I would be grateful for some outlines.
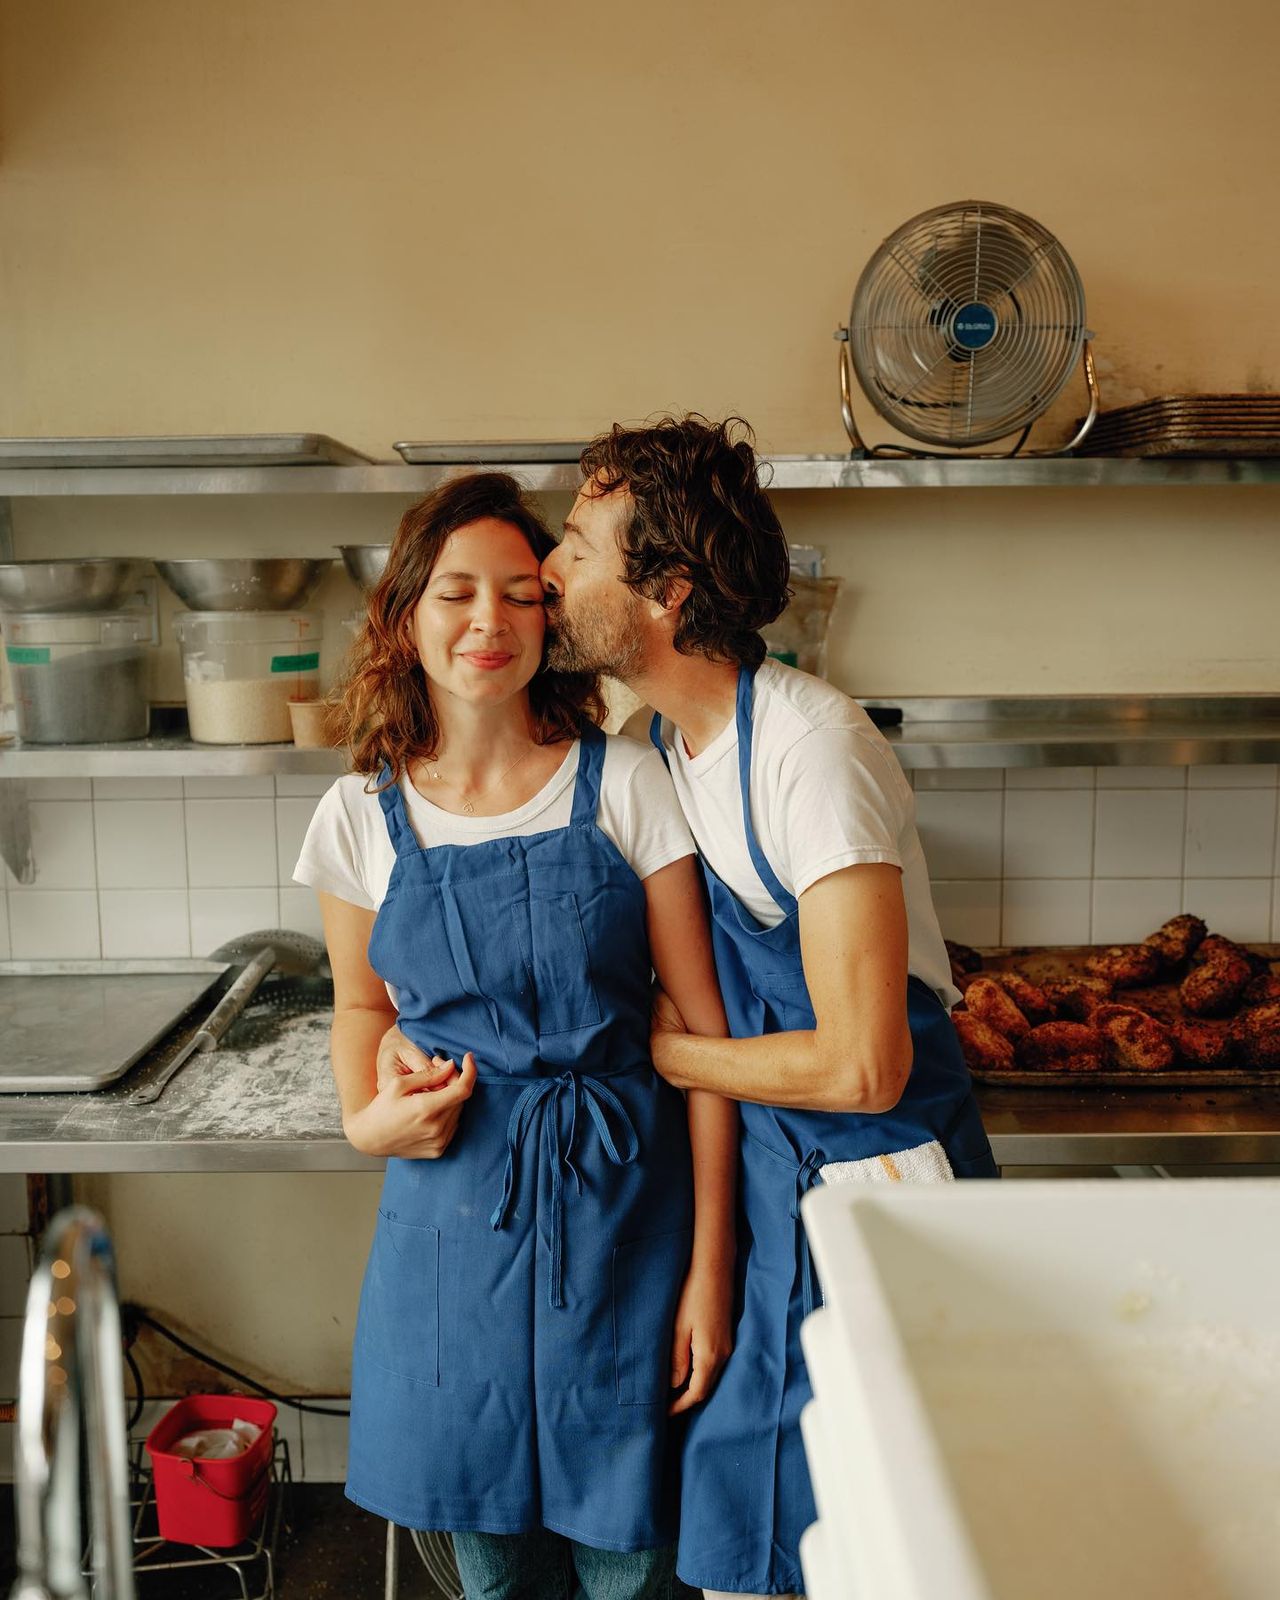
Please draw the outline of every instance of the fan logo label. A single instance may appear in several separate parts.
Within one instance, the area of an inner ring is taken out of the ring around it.
[[[995,336],[999,326],[997,317],[991,308],[979,302],[971,302],[956,310],[952,323],[952,335],[956,343],[967,350],[979,350],[989,344]]]

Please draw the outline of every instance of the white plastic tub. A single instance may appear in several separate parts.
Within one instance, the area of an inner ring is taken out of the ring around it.
[[[1115,1183],[1061,1182],[887,1188],[865,1196],[840,1187],[814,1190],[803,1210],[827,1300],[802,1331],[816,1397],[803,1419],[823,1534],[814,1588],[833,1600],[1076,1600],[1128,1596],[1178,1600],[1272,1600],[1280,1587],[1280,1180]]]
[[[177,614],[173,625],[182,649],[184,683],[191,736],[197,742],[220,744],[250,744],[286,742],[292,738],[288,702],[317,699],[319,692],[319,655],[322,633],[321,618],[302,612],[238,611],[190,611]]]

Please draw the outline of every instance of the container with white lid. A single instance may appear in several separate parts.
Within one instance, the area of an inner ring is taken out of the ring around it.
[[[7,614],[3,622],[6,654],[14,696],[19,736],[28,742],[63,744],[107,743],[144,738],[148,732],[147,650],[151,637],[150,616],[137,612],[99,612],[95,613]]]
[[[321,618],[304,612],[238,611],[191,611],[179,613],[173,624],[181,645],[191,738],[199,743],[246,744],[288,742],[292,736],[288,707],[290,700],[312,700],[319,696],[319,655],[322,632]]]

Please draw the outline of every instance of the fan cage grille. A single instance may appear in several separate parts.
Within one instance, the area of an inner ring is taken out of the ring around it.
[[[1049,407],[1079,362],[1085,337],[1084,289],[1071,259],[1056,238],[1034,220],[1001,205],[969,202],[939,207],[910,220],[886,239],[868,262],[855,289],[850,320],[850,350],[858,380],[877,411],[899,431],[925,443],[970,447],[1000,439],[1027,427]],[[976,306],[994,313],[994,333],[964,334],[982,343],[969,349],[957,338],[957,313]]]

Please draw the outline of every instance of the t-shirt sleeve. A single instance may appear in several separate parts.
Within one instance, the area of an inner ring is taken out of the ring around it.
[[[821,878],[850,865],[884,862],[902,868],[900,841],[910,815],[910,792],[895,762],[864,735],[853,729],[814,729],[799,739],[783,757],[769,825],[774,839],[785,842],[787,873],[797,898]]]
[[[621,766],[624,752],[629,771],[618,785],[616,800],[602,792],[600,822],[641,881],[677,859],[696,853],[696,848],[667,769],[655,748],[638,750],[632,740],[620,741],[616,758]]]
[[[307,830],[293,875],[295,881],[332,895],[365,909],[375,909],[375,902],[366,879],[366,864],[358,833],[346,803],[342,780],[338,780],[319,800]]]

